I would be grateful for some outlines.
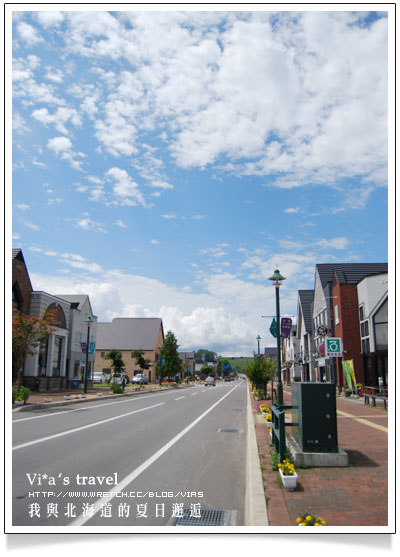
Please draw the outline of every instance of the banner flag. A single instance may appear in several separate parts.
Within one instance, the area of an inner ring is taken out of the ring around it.
[[[346,380],[349,388],[352,390],[353,388],[351,375],[349,367],[349,362],[347,361],[342,361],[342,365]]]

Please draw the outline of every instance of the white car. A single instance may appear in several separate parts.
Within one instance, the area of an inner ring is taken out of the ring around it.
[[[106,380],[106,375],[102,372],[95,372],[93,373],[92,382],[95,383],[104,383]]]
[[[205,382],[205,386],[211,385],[216,386],[216,383],[214,378],[210,376],[206,378]]]
[[[148,382],[148,378],[147,374],[137,374],[133,376],[132,380],[132,384],[147,384]]]

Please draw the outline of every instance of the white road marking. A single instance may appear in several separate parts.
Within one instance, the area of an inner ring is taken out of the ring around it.
[[[97,500],[93,505],[93,516],[100,510],[102,506],[110,501],[118,492],[122,491],[136,478],[156,461],[175,444],[221,402],[235,390],[235,387],[223,396],[203,413],[150,457],[138,467],[129,474],[120,482],[109,491],[106,496]],[[70,523],[71,526],[83,526],[91,517],[85,516],[82,514]]]
[[[140,412],[160,406],[166,403],[163,402],[158,404],[150,406],[145,408],[139,409],[116,416],[86,425],[75,428],[56,434],[32,441],[15,446],[12,450],[16,450],[47,441],[56,438],[70,434],[79,431],[93,427],[133,414]]]
[[[186,397],[184,396],[176,398],[173,400],[178,400],[183,399]]]

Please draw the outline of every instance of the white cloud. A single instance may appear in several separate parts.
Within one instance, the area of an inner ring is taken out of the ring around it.
[[[53,26],[58,27],[63,20],[64,16],[61,12],[53,11],[43,11],[41,12],[36,12],[35,16],[38,22],[45,28]]]
[[[57,130],[62,134],[69,135],[69,132],[65,125],[69,120],[75,127],[78,127],[83,123],[78,113],[75,109],[64,107],[59,107],[54,114],[50,114],[47,108],[43,108],[37,109],[32,112],[32,117],[39,121],[46,126],[50,124],[54,125]]]
[[[141,205],[146,207],[147,205],[138,185],[129,175],[125,170],[117,167],[113,167],[106,172],[105,175],[110,181],[114,182],[113,190],[114,198],[114,203],[122,205]]]
[[[48,140],[47,147],[63,160],[67,160],[72,168],[76,170],[82,171],[81,167],[83,163],[82,161],[76,161],[74,157],[83,157],[87,156],[83,153],[77,152],[72,152],[72,141],[67,137],[64,136],[60,137],[55,137]]]
[[[121,228],[126,229],[127,227],[127,225],[120,219],[118,219],[115,223],[115,225]]]
[[[38,42],[42,41],[42,39],[38,34],[37,30],[32,26],[22,21],[17,24],[17,30],[20,37],[30,46]]]
[[[15,207],[16,207],[22,211],[26,211],[31,209],[31,208],[28,204],[24,203],[19,203],[21,204],[16,204]]]
[[[350,243],[348,239],[344,237],[338,237],[334,238],[330,239],[332,240],[324,239],[323,239],[316,241],[317,245],[318,245],[324,248],[332,248],[340,250],[344,250],[348,247]]]
[[[86,231],[105,232],[106,232],[106,230],[103,224],[92,220],[89,216],[85,216],[84,217],[77,220],[76,223],[76,227],[82,229]]]

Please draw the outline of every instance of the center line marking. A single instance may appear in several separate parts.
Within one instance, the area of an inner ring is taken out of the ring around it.
[[[185,396],[180,397],[173,399],[175,400],[179,400],[185,398]]]
[[[12,450],[16,450],[39,443],[56,438],[89,428],[108,422],[130,415],[160,406],[166,403],[163,402],[155,405],[129,412],[116,416],[83,426],[79,427],[46,437],[18,445],[12,448]]]
[[[129,474],[115,486],[103,497],[97,500],[93,505],[93,516],[99,511],[104,504],[109,502],[115,497],[116,493],[123,491],[129,484],[156,461],[182,438],[187,433],[209,413],[228,396],[238,387],[235,387],[223,396],[215,403],[193,421],[185,428],[162,447],[138,467]],[[69,526],[81,526],[93,517],[81,514],[81,515],[71,522]]]

